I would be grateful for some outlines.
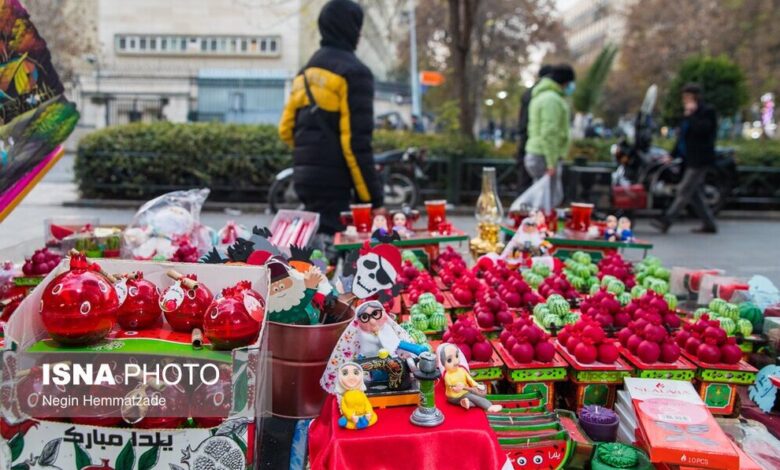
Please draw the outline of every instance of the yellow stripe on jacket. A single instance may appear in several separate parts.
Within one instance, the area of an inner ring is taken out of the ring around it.
[[[304,71],[308,80],[311,92],[318,106],[325,111],[340,113],[339,129],[342,152],[359,200],[369,203],[372,199],[352,148],[351,116],[348,101],[348,86],[345,78],[326,69],[315,67],[311,67]],[[294,146],[294,132],[295,118],[297,110],[310,105],[302,74],[294,78],[290,97],[283,111],[279,126],[279,137],[290,146]]]

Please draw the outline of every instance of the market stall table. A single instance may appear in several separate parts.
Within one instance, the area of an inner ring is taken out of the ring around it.
[[[376,424],[362,430],[347,430],[339,427],[337,421],[340,415],[336,398],[329,395],[324,405],[320,416],[312,422],[309,433],[309,447],[311,468],[335,470],[362,470],[374,468],[406,470],[412,468],[464,468],[499,469],[506,463],[506,454],[501,448],[484,412],[478,409],[467,410],[446,402],[443,386],[440,381],[436,389],[436,404],[446,417],[440,426],[430,428],[415,426],[409,421],[414,407],[406,406],[374,410],[378,417]]]
[[[734,411],[739,386],[748,386],[755,382],[758,370],[743,360],[736,364],[707,363],[700,360],[686,351],[682,351],[682,355],[697,368],[694,384],[705,404],[713,414],[722,415],[729,415]]]
[[[568,258],[576,251],[584,251],[590,253],[593,258],[596,262],[610,252],[623,251],[630,249],[642,250],[644,258],[653,247],[653,244],[646,241],[638,240],[631,242],[616,242],[609,241],[599,238],[594,239],[583,232],[577,232],[566,230],[545,239],[552,244],[551,254],[562,259]],[[500,230],[509,237],[514,236],[516,230],[510,227],[502,225]]]
[[[421,248],[425,250],[428,255],[430,260],[434,260],[438,257],[439,245],[444,243],[448,243],[468,241],[469,237],[466,233],[461,230],[453,228],[449,234],[442,234],[435,232],[431,232],[425,229],[415,229],[412,237],[394,241],[392,244],[400,248]],[[344,232],[340,232],[335,235],[334,240],[334,246],[337,250],[344,251],[350,251],[362,247],[365,242],[371,239],[371,233],[359,233],[355,235],[348,235]]]

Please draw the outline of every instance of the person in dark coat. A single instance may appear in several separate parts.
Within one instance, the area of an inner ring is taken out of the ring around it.
[[[547,64],[543,64],[539,69],[537,82],[525,91],[521,98],[521,105],[518,120],[518,147],[516,156],[518,169],[518,194],[522,194],[530,186],[533,181],[526,169],[524,164],[525,152],[525,148],[528,138],[528,112],[533,90],[540,79],[548,75],[552,70],[554,66]]]
[[[678,138],[671,157],[680,158],[684,161],[684,175],[677,189],[677,193],[674,201],[662,217],[651,222],[653,226],[663,233],[668,231],[674,219],[690,204],[703,224],[693,232],[713,234],[717,233],[717,224],[713,213],[705,201],[703,190],[707,171],[715,162],[715,146],[718,125],[716,111],[701,99],[701,88],[696,84],[686,84],[682,90],[682,98],[684,109],[684,117],[680,125]]]
[[[321,10],[318,21],[321,38],[321,45],[293,81],[291,94],[283,112],[279,126],[279,132],[282,139],[293,148],[294,174],[293,178],[295,191],[307,210],[320,213],[320,233],[328,237],[344,229],[339,220],[340,212],[349,210],[350,201],[369,203],[377,210],[383,206],[383,188],[375,169],[372,149],[374,82],[372,71],[356,57],[355,52],[360,36],[363,20],[363,9],[352,0],[330,0]]]

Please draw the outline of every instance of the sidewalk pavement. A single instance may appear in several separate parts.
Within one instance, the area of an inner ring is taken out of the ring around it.
[[[724,269],[731,275],[748,277],[754,274],[763,274],[780,286],[780,224],[772,214],[748,213],[755,218],[744,219],[745,212],[732,214],[741,217],[719,220],[720,232],[716,235],[697,235],[689,232],[696,225],[693,221],[676,224],[667,235],[661,235],[648,226],[646,219],[637,221],[634,230],[637,237],[656,244],[651,253],[662,259],[665,265]],[[72,158],[66,156],[0,225],[0,259],[17,259],[30,254],[43,243],[43,220],[49,217],[99,217],[101,224],[129,224],[139,203],[120,208],[74,207],[79,198],[72,180]],[[272,217],[262,211],[225,212],[224,207],[221,211],[205,210],[200,219],[206,224],[219,229],[230,219],[248,226],[269,224]],[[456,210],[451,218],[455,226],[473,235],[477,227],[470,209],[464,212]],[[463,250],[468,250],[464,243]]]

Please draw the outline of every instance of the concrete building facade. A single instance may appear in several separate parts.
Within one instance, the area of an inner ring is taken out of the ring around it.
[[[593,61],[604,46],[609,43],[620,44],[625,33],[626,15],[631,7],[636,4],[637,0],[577,0],[565,9],[562,14],[568,46],[577,65],[586,65]]]
[[[90,0],[96,3],[94,10],[98,49],[81,64],[72,95],[81,108],[83,126],[96,128],[135,121],[165,120],[179,122],[198,120],[257,123],[277,123],[291,79],[320,44],[316,18],[325,0],[132,0]],[[373,70],[379,82],[385,80],[397,57],[394,40],[382,18],[382,7],[396,2],[368,1],[364,32],[358,54]]]

